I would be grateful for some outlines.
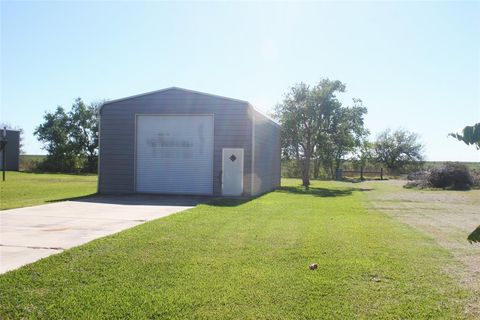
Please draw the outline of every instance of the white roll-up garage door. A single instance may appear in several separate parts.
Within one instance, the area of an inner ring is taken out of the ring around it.
[[[148,193],[191,194],[208,195],[213,194],[213,169],[214,121],[212,115],[137,115],[136,122],[136,191]]]

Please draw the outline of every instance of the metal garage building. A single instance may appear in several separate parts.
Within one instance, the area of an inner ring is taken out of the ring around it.
[[[280,185],[280,126],[258,112],[248,102],[179,88],[166,89],[107,102],[102,107],[100,113],[99,193],[147,193],[238,196],[254,196],[273,190]]]
[[[0,130],[0,139],[6,139],[7,142],[4,150],[0,150],[0,170],[3,170],[4,154],[3,156],[4,151],[5,151],[6,163],[5,170],[12,171],[19,171],[19,165],[20,143],[20,131],[16,130]],[[5,138],[3,136],[5,132]]]

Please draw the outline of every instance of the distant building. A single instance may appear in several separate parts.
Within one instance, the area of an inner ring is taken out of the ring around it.
[[[14,130],[5,130],[7,143],[4,150],[0,150],[0,170],[3,170],[4,162],[3,164],[4,158],[3,153],[6,152],[6,170],[11,171],[19,171],[19,164],[20,142],[20,131]],[[0,132],[0,140],[4,140],[4,131],[3,128]]]

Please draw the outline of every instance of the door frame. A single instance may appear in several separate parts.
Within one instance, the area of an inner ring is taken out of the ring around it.
[[[222,173],[221,190],[222,196],[225,195],[224,192],[224,172],[225,174],[224,166],[224,162],[225,150],[241,150],[242,156],[241,177],[241,189],[242,191],[240,195],[237,196],[242,196],[244,188],[244,148],[237,148],[223,147],[222,150]],[[229,196],[231,195],[226,195]]]

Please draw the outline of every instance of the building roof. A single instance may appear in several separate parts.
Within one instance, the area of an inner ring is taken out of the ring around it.
[[[197,91],[178,87],[170,87],[145,93],[130,96],[122,98],[106,101],[100,108],[100,112],[105,105],[128,100],[140,97],[161,93],[173,90],[186,92],[187,93],[202,95],[231,101],[245,104],[249,106],[257,113],[261,115],[279,127],[279,124],[274,121],[269,117],[265,115],[257,110],[247,101],[218,95],[207,93]]]
[[[101,106],[113,103],[131,99],[149,95],[157,94],[160,93],[173,90],[182,91],[189,93],[190,93],[209,96],[233,101],[242,103],[249,104],[249,102],[243,100],[225,97],[223,96],[206,93],[178,87],[171,87],[163,89],[162,89],[149,92],[130,96],[122,98],[107,101]]]

